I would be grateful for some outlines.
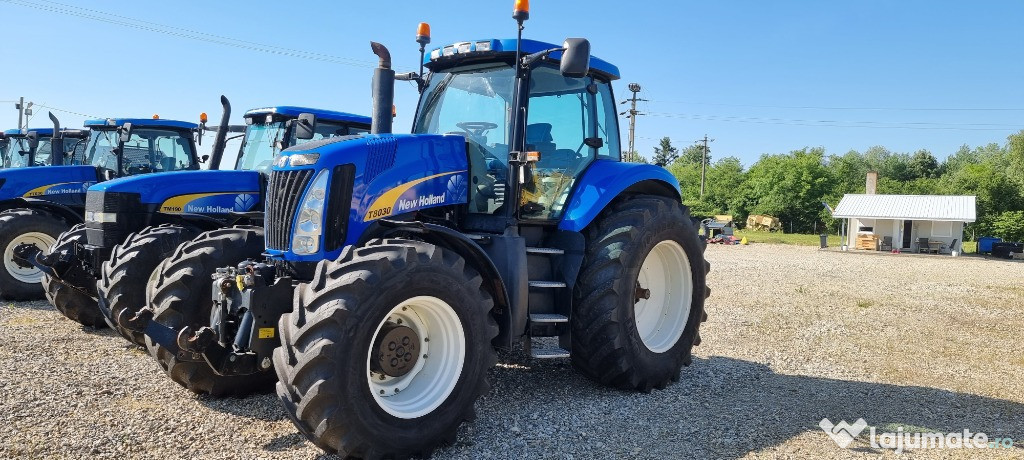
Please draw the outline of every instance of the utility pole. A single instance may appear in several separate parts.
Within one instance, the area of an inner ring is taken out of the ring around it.
[[[24,97],[20,97],[19,102],[15,104],[16,108],[19,112],[18,119],[18,124],[17,126],[19,130],[27,129],[27,125],[28,121],[26,117],[31,115],[32,113],[31,107],[34,106],[32,102],[24,103]],[[24,120],[24,127],[23,124],[23,118]]]
[[[627,88],[633,93],[632,98],[620,102],[620,104],[631,103],[631,108],[627,111],[621,112],[620,115],[629,114],[626,116],[630,121],[629,129],[628,152],[628,156],[625,161],[634,161],[638,160],[638,156],[635,151],[635,145],[634,141],[635,135],[635,123],[637,115],[643,115],[642,113],[636,110],[636,103],[639,101],[646,101],[646,99],[641,99],[637,98],[637,94],[641,91],[640,85],[636,83],[630,83]]]
[[[700,198],[703,198],[705,190],[705,186],[706,168],[708,153],[708,143],[713,141],[716,139],[709,139],[706,134],[703,139],[699,139],[695,142],[699,144],[703,143],[701,166]]]
[[[22,124],[24,108],[24,97],[19,97],[19,103],[15,105],[19,112],[18,116],[18,120],[17,129],[20,130],[22,129]]]

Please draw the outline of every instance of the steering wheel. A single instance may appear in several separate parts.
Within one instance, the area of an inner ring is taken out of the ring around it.
[[[483,121],[472,121],[468,122],[460,122],[456,124],[457,127],[474,136],[480,136],[484,133],[482,132],[499,127],[495,123]]]

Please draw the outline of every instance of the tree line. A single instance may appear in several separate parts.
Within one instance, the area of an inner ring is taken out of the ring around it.
[[[843,154],[829,154],[821,147],[807,148],[779,154],[764,154],[752,165],[745,167],[738,158],[728,157],[712,160],[709,149],[704,197],[700,196],[701,159],[704,153],[704,145],[691,145],[680,149],[672,145],[669,137],[663,137],[654,151],[650,161],[664,166],[679,180],[684,199],[694,216],[731,215],[736,222],[743,223],[749,214],[766,214],[780,218],[786,232],[808,233],[826,230],[836,233],[841,221],[832,218],[822,201],[835,207],[845,193],[865,193],[865,176],[870,171],[878,172],[877,194],[976,195],[978,221],[967,226],[966,235],[996,236],[1015,241],[1024,241],[1024,130],[1008,136],[1006,144],[993,143],[975,147],[964,145],[940,162],[932,152],[923,149],[912,153],[894,152],[878,145],[863,152],[852,150]],[[648,160],[635,152],[626,152],[623,157],[642,162]]]

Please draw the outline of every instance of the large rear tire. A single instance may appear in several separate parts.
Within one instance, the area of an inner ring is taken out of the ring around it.
[[[623,389],[634,389],[646,392],[678,380],[681,368],[691,362],[691,347],[699,341],[698,328],[704,318],[704,301],[707,295],[706,274],[709,267],[703,256],[705,246],[701,241],[685,206],[665,197],[639,195],[619,200],[603,212],[586,230],[587,247],[575,294],[572,322],[572,362],[579,371],[599,383]]]
[[[114,247],[111,258],[103,263],[101,270],[102,277],[97,286],[99,309],[103,314],[107,324],[128,340],[140,346],[145,346],[144,334],[120,327],[117,322],[117,318],[126,311],[133,315],[146,305],[146,290],[140,288],[146,286],[154,271],[162,261],[172,256],[176,248],[196,236],[196,231],[183,226],[166,224],[155,227],[148,227],[139,232],[130,234],[125,241]]]
[[[218,268],[235,265],[247,259],[258,258],[264,250],[263,228],[258,227],[238,226],[201,233],[197,238],[178,247],[171,258],[165,261],[154,271],[147,287],[148,305],[155,309],[153,320],[177,330],[190,325],[195,331],[204,326],[209,326],[212,307],[212,276]],[[270,369],[253,375],[235,376],[218,375],[206,362],[183,361],[147,336],[145,340],[147,349],[173,381],[196,393],[205,393],[215,396],[241,395],[270,391],[276,378]]]
[[[22,244],[32,244],[46,252],[69,227],[65,221],[47,212],[35,209],[21,208],[0,212],[0,248],[3,252],[3,262],[0,268],[0,296],[8,300],[36,300],[44,298],[45,292],[41,283],[44,275],[42,271],[14,257],[14,249]]]
[[[83,325],[95,328],[103,328],[107,326],[94,298],[78,290],[69,287],[53,279],[48,275],[43,275],[42,284],[47,300],[60,312],[66,317]],[[87,239],[85,224],[78,224],[59,236],[48,252],[75,251],[76,246],[86,243]],[[72,267],[71,270],[82,270],[78,267]]]
[[[491,313],[494,301],[482,287],[482,277],[455,253],[426,243],[404,240],[388,240],[357,248],[347,247],[337,262],[320,262],[312,283],[301,285],[295,296],[295,309],[280,320],[282,346],[275,351],[274,362],[280,380],[276,388],[290,418],[306,437],[326,451],[362,458],[388,458],[427,457],[441,443],[454,441],[459,424],[474,417],[473,403],[488,390],[486,371],[497,362],[490,342],[499,332]],[[402,351],[410,351],[402,362]]]

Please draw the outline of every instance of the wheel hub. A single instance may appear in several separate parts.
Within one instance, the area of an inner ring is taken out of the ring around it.
[[[372,370],[393,377],[400,377],[410,372],[415,366],[419,357],[419,336],[414,329],[396,323],[388,322],[381,329],[374,347],[377,352],[377,360],[371,360]]]
[[[638,280],[635,285],[634,299],[634,303],[638,303],[641,299],[645,300],[650,299],[651,295],[651,291],[642,287]]]

